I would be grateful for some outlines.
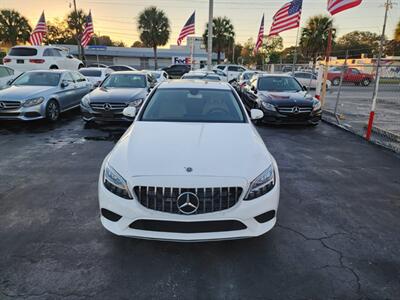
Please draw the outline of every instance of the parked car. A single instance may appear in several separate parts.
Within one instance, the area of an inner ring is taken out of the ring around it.
[[[321,119],[322,112],[321,107],[321,103],[315,98],[308,94],[306,89],[292,76],[284,74],[260,74],[253,78],[251,84],[246,87],[242,98],[247,110],[256,109],[263,110],[264,116],[260,121],[262,123],[298,123],[303,124],[318,125]]]
[[[363,72],[355,68],[348,68],[344,70],[343,78],[343,82],[349,83],[353,83],[356,85],[369,86],[374,80],[374,76],[368,73]],[[330,70],[328,74],[328,78],[332,83],[332,85],[337,86],[340,84],[341,73],[341,69],[335,69],[334,71]]]
[[[91,85],[83,75],[76,71],[60,70],[55,70],[49,71],[45,70],[43,71],[29,71],[24,73],[14,80],[8,88],[0,91],[0,119],[17,120],[21,120],[26,121],[46,118],[53,122],[57,120],[62,112],[78,107],[82,97],[90,91]]]
[[[0,89],[7,87],[8,83],[14,78],[16,74],[15,74],[14,70],[8,67],[0,65]]]
[[[108,65],[99,63],[92,63],[86,66],[88,67],[103,68],[108,68]]]
[[[195,80],[214,81],[221,81],[221,79],[216,73],[208,71],[191,71],[188,73],[184,74],[181,78],[182,79],[191,80]]]
[[[86,68],[81,68],[79,71],[82,75],[86,77],[91,84],[92,82],[93,87],[95,87],[99,86],[102,81],[108,76],[115,71],[112,71],[114,70],[107,68],[90,67]]]
[[[112,73],[103,81],[99,87],[83,98],[80,106],[84,122],[94,122],[98,121],[102,122],[119,121],[127,121],[132,122],[132,119],[124,117],[122,114],[123,109],[128,106],[139,108],[150,91],[155,85],[154,79],[151,76],[144,72],[134,71],[122,71]]]
[[[158,84],[159,83],[160,83],[168,80],[169,78],[168,74],[164,71],[160,70],[143,70],[143,71],[148,73],[152,75]]]
[[[227,73],[227,81],[230,82],[237,81],[237,79],[241,73],[247,70],[246,68],[240,65],[228,64],[222,64],[214,67],[214,71],[216,69],[223,71],[226,75]]]
[[[191,66],[190,65],[180,64],[175,64],[168,67],[161,69],[164,71],[168,74],[170,78],[180,78],[191,70]]]
[[[308,88],[309,89],[316,89],[317,85],[317,75],[312,73],[313,72],[294,72],[294,74],[290,73],[287,75],[291,75],[295,77],[299,83]],[[327,80],[326,85],[328,91],[330,89],[332,84],[331,81]]]
[[[75,58],[64,49],[52,46],[16,46],[11,48],[7,56],[3,58],[3,64],[17,71],[23,72],[33,70],[59,69],[72,70],[77,70],[84,66],[83,62]]]
[[[137,71],[136,69],[130,66],[126,65],[112,65],[108,67],[110,69],[114,71]]]
[[[124,108],[124,115],[137,118],[104,161],[100,170],[98,194],[102,224],[109,231],[120,236],[170,240],[193,241],[230,239],[260,236],[275,226],[279,199],[280,182],[278,168],[275,160],[269,152],[251,121],[234,89],[228,83],[192,81],[168,81],[157,86],[147,99],[139,111],[134,107]],[[256,109],[250,112],[252,119],[262,118],[263,113]]]

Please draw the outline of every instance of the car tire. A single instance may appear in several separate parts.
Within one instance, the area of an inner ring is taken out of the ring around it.
[[[59,119],[60,113],[60,108],[58,102],[55,100],[51,100],[47,103],[45,113],[46,111],[46,119],[51,122],[55,122]]]
[[[362,80],[361,84],[366,87],[370,85],[371,81],[370,79],[366,78]]]
[[[338,76],[336,79],[335,77],[332,81],[332,85],[335,86],[339,86],[340,82],[340,78]]]
[[[59,66],[54,65],[51,65],[49,69],[52,70],[60,69],[57,67]]]

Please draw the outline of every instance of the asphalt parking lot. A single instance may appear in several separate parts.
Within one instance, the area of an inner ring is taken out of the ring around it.
[[[358,137],[323,123],[317,127],[260,127],[259,131],[280,168],[282,188],[278,224],[272,231],[259,238],[242,240],[206,243],[177,243],[140,240],[116,237],[105,231],[98,220],[97,181],[100,164],[125,129],[117,126],[85,128],[77,110],[62,115],[61,121],[54,125],[39,121],[32,123],[0,122],[0,299],[274,299],[399,299],[400,288],[400,156],[367,142]]]

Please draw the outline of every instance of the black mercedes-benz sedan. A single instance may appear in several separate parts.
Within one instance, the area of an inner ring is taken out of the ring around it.
[[[321,119],[322,112],[320,101],[308,94],[307,89],[300,84],[296,79],[289,75],[277,74],[260,74],[252,78],[251,82],[244,89],[242,96],[242,100],[249,111],[254,108],[261,109],[264,113],[264,118],[259,122],[266,123],[295,124],[303,124],[318,125]]]
[[[147,73],[136,71],[122,71],[120,72],[115,72],[110,75],[101,83],[99,87],[94,90],[89,94],[82,98],[80,106],[84,122],[130,121],[133,121],[122,114],[123,109],[128,106],[140,107],[150,91],[155,85],[153,77]]]

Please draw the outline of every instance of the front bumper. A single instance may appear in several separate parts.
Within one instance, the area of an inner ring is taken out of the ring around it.
[[[95,121],[102,122],[131,122],[134,120],[131,118],[125,117],[122,113],[122,111],[103,111],[105,112],[96,111],[90,107],[82,106],[84,105],[80,104],[80,107],[83,120],[88,122],[92,121],[97,122]]]
[[[190,215],[173,214],[149,209],[141,205],[137,199],[127,200],[119,197],[108,191],[104,186],[100,175],[98,191],[102,225],[109,231],[117,235],[122,236],[149,239],[181,241],[204,241],[246,238],[260,236],[273,228],[276,222],[276,214],[278,209],[280,190],[279,174],[276,170],[276,184],[270,192],[256,199],[248,201],[243,201],[247,188],[242,194],[237,204],[229,209],[210,213]],[[116,218],[112,221],[107,212],[115,214]]]
[[[264,116],[261,120],[262,123],[271,124],[316,124],[321,120],[322,116],[322,110],[313,111],[310,113],[301,113],[293,114],[295,113],[288,114],[278,113],[280,112],[262,109]]]
[[[13,109],[0,109],[0,120],[20,120],[25,121],[36,120],[45,118],[45,105],[43,102],[42,104],[30,107],[21,107]]]

